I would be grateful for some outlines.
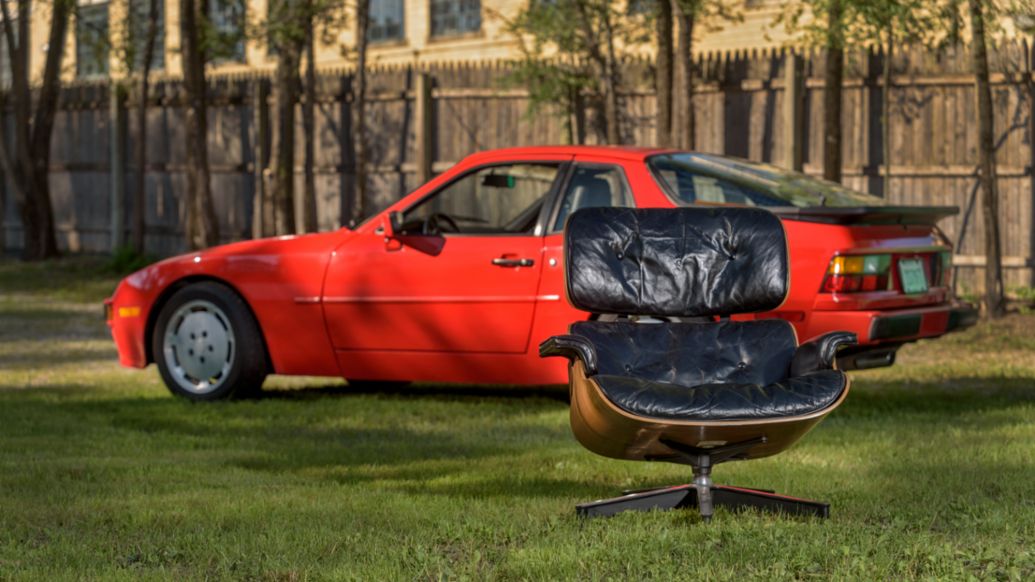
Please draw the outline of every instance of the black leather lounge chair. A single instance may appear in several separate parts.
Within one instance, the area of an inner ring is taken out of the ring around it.
[[[571,426],[580,443],[597,454],[619,459],[683,463],[693,467],[693,484],[639,491],[577,506],[580,516],[607,516],[623,511],[698,507],[704,520],[710,519],[714,506],[746,507],[828,517],[828,504],[777,495],[768,491],[713,485],[710,468],[724,461],[765,457],[783,451],[808,432],[843,401],[849,391],[849,378],[834,367],[836,349],[856,341],[854,333],[836,331],[799,346],[793,325],[781,319],[730,321],[728,315],[776,310],[784,303],[789,287],[787,243],[781,221],[768,211],[745,208],[626,209],[622,208],[590,208],[572,214],[565,229],[566,291],[571,305],[603,317],[572,324],[569,335],[551,337],[540,345],[540,356],[562,356],[570,360]]]

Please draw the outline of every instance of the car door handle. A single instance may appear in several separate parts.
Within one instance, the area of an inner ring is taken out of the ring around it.
[[[534,260],[529,258],[512,259],[500,257],[492,259],[492,264],[497,266],[506,267],[529,267],[534,265]]]

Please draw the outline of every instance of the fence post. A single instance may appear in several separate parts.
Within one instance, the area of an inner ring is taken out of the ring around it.
[[[417,158],[416,162],[418,183],[422,184],[431,179],[433,168],[433,139],[432,80],[429,74],[424,72],[418,72],[415,76],[415,113],[416,151]]]
[[[254,143],[253,184],[252,238],[260,238],[270,233],[264,233],[265,187],[266,189],[265,171],[268,165],[269,156],[270,132],[269,107],[268,99],[269,95],[269,88],[265,78],[256,78],[252,84],[251,98],[254,118]]]
[[[110,248],[113,252],[125,244],[125,190],[126,118],[126,92],[119,83],[114,82],[109,86],[110,158],[109,168],[110,176],[111,240]]]
[[[1030,45],[1028,40],[1024,39],[1022,44],[1025,55],[1025,79],[1029,112],[1028,117],[1029,174],[1030,188],[1030,221],[1031,226],[1028,238],[1028,250],[1026,258],[1030,268],[1029,284],[1035,287],[1035,234],[1035,62],[1035,45]]]
[[[784,75],[785,97],[783,106],[784,132],[784,165],[791,170],[801,171],[803,167],[804,117],[804,64],[802,56],[795,52],[788,50],[785,57]]]

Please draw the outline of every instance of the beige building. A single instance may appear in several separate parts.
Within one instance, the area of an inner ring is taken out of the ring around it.
[[[505,29],[505,24],[528,0],[371,0],[370,60],[373,65],[392,65],[506,60],[518,55],[518,42]],[[148,0],[78,0],[77,16],[73,18],[66,43],[64,79],[103,79],[124,69],[118,46],[132,46],[135,31],[142,30]],[[745,0],[742,22],[715,30],[699,29],[696,51],[724,50],[776,46],[786,40],[783,31],[770,26],[782,3],[776,0]],[[182,72],[179,51],[179,0],[159,0],[161,16],[159,50],[152,67],[160,75],[179,76]],[[210,15],[217,28],[231,33],[263,21],[268,10],[268,0],[210,0]],[[274,60],[261,40],[242,38],[231,50],[229,56],[210,66],[213,72],[232,74],[237,72],[273,68]],[[350,64],[347,52],[354,46],[355,28],[347,25],[334,33],[331,42],[318,44],[317,59],[319,68],[347,68]],[[50,7],[46,2],[35,2],[30,34],[30,65],[36,77],[41,74],[46,50]],[[5,47],[0,47],[0,74],[5,81],[10,74]],[[6,0],[13,11],[14,0]]]
[[[370,61],[374,66],[453,62],[477,62],[505,60],[519,55],[517,40],[505,30],[506,20],[516,14],[529,0],[371,0]],[[63,75],[64,79],[102,79],[125,68],[113,46],[129,46],[135,29],[142,29],[148,0],[78,0],[79,7],[69,31]],[[699,24],[694,52],[741,50],[783,46],[789,39],[783,27],[774,21],[787,4],[779,0],[732,0],[740,3],[738,22]],[[161,15],[160,54],[156,55],[153,69],[161,75],[179,76],[181,72],[179,48],[179,0],[159,0]],[[269,0],[210,0],[210,15],[217,28],[231,33],[265,20]],[[272,68],[275,61],[259,39],[241,39],[225,58],[211,65],[212,72],[231,74]],[[330,42],[318,44],[317,56],[319,68],[349,68],[347,54],[354,45],[355,28],[348,25],[333,33]],[[38,78],[45,57],[49,11],[49,3],[34,1],[31,31],[31,66]],[[9,74],[6,50],[0,45],[0,75],[5,81]],[[348,7],[355,3],[342,1],[348,23],[353,21]],[[4,0],[13,9],[16,0]],[[640,49],[649,53],[649,45]]]

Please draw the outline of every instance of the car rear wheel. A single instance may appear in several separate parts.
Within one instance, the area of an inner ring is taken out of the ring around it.
[[[221,400],[249,396],[259,391],[267,373],[265,348],[257,322],[243,299],[225,285],[213,282],[194,283],[177,291],[160,311],[152,337],[153,354],[164,382],[174,395],[197,401]]]

